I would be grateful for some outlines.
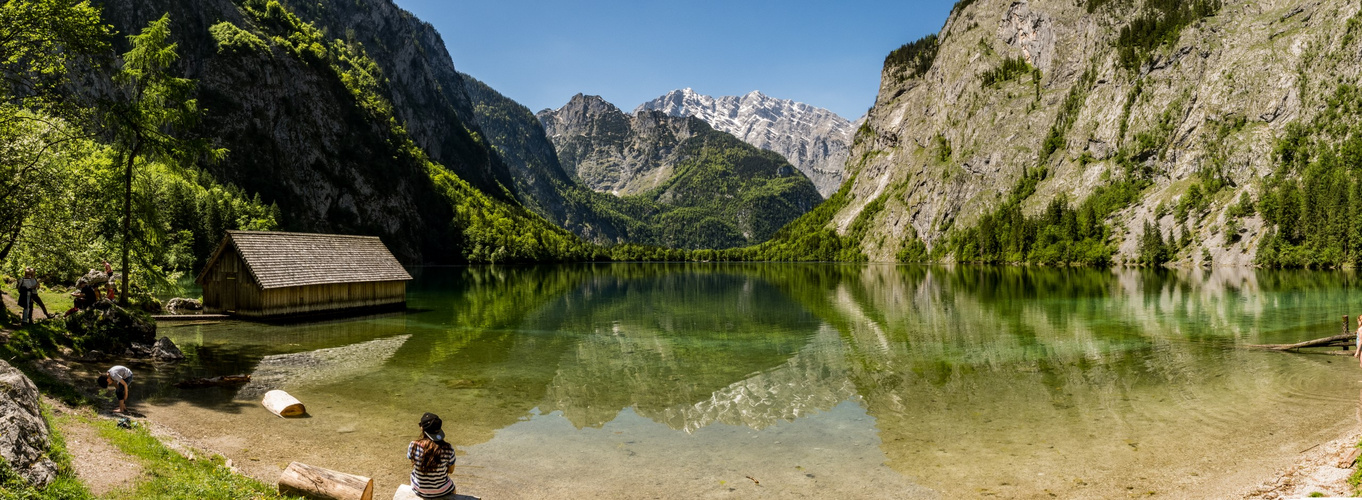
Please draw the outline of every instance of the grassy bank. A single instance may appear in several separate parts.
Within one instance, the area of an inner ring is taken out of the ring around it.
[[[233,472],[220,455],[201,454],[192,460],[180,454],[152,435],[143,421],[134,421],[131,429],[120,428],[115,421],[98,416],[97,407],[108,402],[107,397],[84,392],[45,372],[34,368],[33,361],[60,357],[62,352],[78,351],[82,339],[73,338],[61,320],[43,321],[36,324],[19,326],[12,312],[3,309],[0,313],[0,357],[25,373],[43,394],[59,401],[71,409],[55,416],[52,408],[43,402],[43,415],[51,430],[49,457],[58,465],[58,478],[45,488],[32,488],[0,458],[0,500],[37,499],[83,499],[96,498],[79,478],[61,431],[79,425],[92,426],[100,437],[126,456],[94,457],[97,463],[133,459],[141,465],[142,474],[125,488],[110,492],[102,497],[120,499],[265,499],[288,498],[279,496],[273,486]],[[51,311],[63,304],[60,297],[44,297]]]

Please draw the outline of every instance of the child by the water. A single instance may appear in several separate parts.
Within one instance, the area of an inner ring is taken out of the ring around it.
[[[133,375],[132,371],[126,367],[121,365],[116,365],[109,369],[106,373],[99,376],[98,381],[99,386],[103,389],[109,388],[111,384],[114,385],[115,394],[118,400],[118,409],[114,411],[121,414],[126,412],[126,403]]]
[[[435,498],[454,494],[456,489],[449,476],[455,468],[455,455],[452,445],[444,441],[441,419],[435,414],[427,412],[420,418],[419,425],[422,434],[419,439],[410,443],[407,452],[407,458],[414,464],[411,476],[412,490],[418,496],[424,498]]]

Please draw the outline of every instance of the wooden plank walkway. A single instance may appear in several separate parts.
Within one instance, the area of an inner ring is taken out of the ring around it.
[[[153,315],[152,318],[157,321],[185,321],[208,320],[218,320],[229,319],[233,316],[225,314],[187,314],[183,315],[165,314],[160,315]]]

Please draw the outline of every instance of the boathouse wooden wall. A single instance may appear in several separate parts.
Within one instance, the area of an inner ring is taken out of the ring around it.
[[[224,244],[219,255],[202,274],[200,283],[203,290],[203,302],[206,313],[228,313],[248,317],[270,317],[317,314],[347,310],[401,306],[405,301],[406,281],[380,281],[316,284],[263,289],[232,243]]]

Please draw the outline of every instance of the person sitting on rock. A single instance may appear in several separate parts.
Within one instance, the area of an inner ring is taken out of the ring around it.
[[[117,413],[126,413],[126,403],[133,375],[132,371],[126,367],[121,365],[117,365],[110,368],[105,374],[98,376],[98,383],[101,389],[107,389],[112,383],[114,386],[115,394],[118,400],[118,409],[114,410]]]
[[[85,278],[79,278],[76,284],[77,290],[71,293],[73,299],[73,308],[67,312],[68,316],[78,311],[87,309],[94,305],[98,300],[98,295],[92,286],[89,285]]]
[[[19,294],[18,303],[22,311],[22,315],[21,322],[27,324],[32,324],[33,308],[35,304],[41,309],[46,318],[50,318],[51,314],[46,309],[38,293],[39,289],[39,284],[34,269],[30,267],[25,269],[25,275],[18,283],[18,290]]]
[[[427,412],[421,418],[419,423],[422,433],[419,439],[410,443],[408,448],[407,457],[414,465],[410,478],[413,492],[418,496],[424,498],[436,498],[454,494],[456,489],[449,476],[455,468],[455,455],[452,445],[444,441],[441,419],[435,414]]]

